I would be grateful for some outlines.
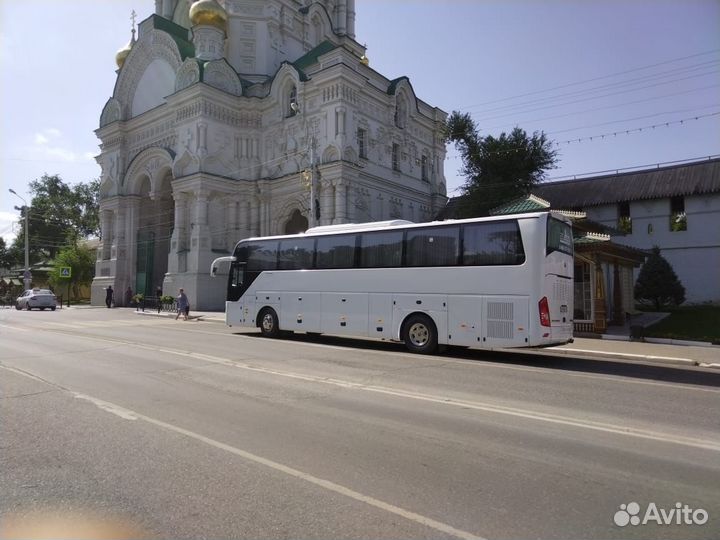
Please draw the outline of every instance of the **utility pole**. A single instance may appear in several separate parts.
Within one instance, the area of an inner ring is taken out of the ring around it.
[[[311,228],[318,224],[320,217],[320,211],[319,202],[316,197],[315,152],[316,140],[315,136],[310,134],[310,126],[307,118],[296,101],[292,101],[289,106],[295,114],[302,114],[306,132],[306,138],[310,147],[310,169],[309,174],[310,194],[310,198],[308,222],[308,227]],[[302,176],[305,181],[308,181],[305,171]]]
[[[31,277],[29,263],[29,208],[25,199],[16,193],[13,189],[9,189],[9,192],[21,199],[24,205],[25,217],[24,239],[25,241],[25,268],[23,276],[24,284],[24,289],[26,290],[30,289],[31,281]]]

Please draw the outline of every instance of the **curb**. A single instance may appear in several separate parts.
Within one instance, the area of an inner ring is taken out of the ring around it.
[[[639,339],[633,339],[629,336],[610,334],[602,334],[576,333],[574,337],[586,339],[595,339],[609,341],[620,341],[657,344],[669,345],[707,347],[714,348],[720,348],[720,344],[715,344],[710,342],[674,339],[646,337]]]
[[[632,353],[609,352],[583,349],[566,349],[559,348],[546,351],[551,354],[555,353],[566,356],[575,354],[603,359],[639,361],[673,365],[689,366],[714,367],[720,368],[720,364],[709,364],[687,358],[636,354]]]
[[[138,315],[155,317],[168,318],[174,318],[175,313],[163,312],[159,313],[152,311],[139,311],[135,310],[133,314]],[[216,317],[208,317],[204,314],[200,315],[190,315],[188,320],[193,320],[205,322],[221,323],[225,324],[225,321]]]

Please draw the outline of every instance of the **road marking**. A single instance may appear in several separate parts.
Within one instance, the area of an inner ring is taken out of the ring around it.
[[[26,332],[29,330],[24,328],[13,326],[8,325],[0,324],[0,327],[12,330],[14,330],[22,332]]]
[[[491,413],[518,417],[533,420],[632,437],[669,443],[720,452],[720,442],[690,437],[679,436],[626,426],[539,412],[533,410],[502,406],[489,403],[454,399],[449,397],[426,394],[332,378],[316,376],[255,366],[238,361],[206,354],[147,345],[125,340],[104,337],[80,336],[73,334],[77,337],[93,340],[110,342],[146,350],[191,358],[244,370],[321,384],[327,384],[355,390],[365,391],[475,410]]]
[[[444,523],[364,494],[344,486],[285,465],[183,428],[139,413],[110,402],[79,393],[74,393],[76,398],[89,401],[104,410],[125,418],[143,421],[182,435],[235,455],[247,460],[312,484],[404,518],[419,524],[453,536],[467,540],[484,540],[483,538],[466,531],[461,530]]]
[[[489,413],[518,417],[526,419],[644,439],[651,440],[720,452],[720,442],[690,437],[686,437],[626,426],[539,412],[527,409],[495,405],[490,403],[455,399],[450,397],[407,391],[400,389],[367,384],[339,379],[309,375],[287,371],[255,366],[231,359],[195,352],[141,344],[123,340],[116,340],[108,338],[89,338],[109,341],[142,349],[201,360],[212,363],[259,373],[309,382],[336,386],[349,389],[383,394],[392,396],[481,411]]]
[[[382,355],[395,357],[410,361],[418,361],[419,359],[436,362],[440,364],[458,364],[472,366],[476,368],[482,367],[536,373],[543,375],[555,376],[559,375],[563,376],[624,383],[649,386],[655,386],[686,390],[714,393],[720,393],[720,389],[704,388],[693,385],[639,380],[622,375],[607,376],[594,374],[570,372],[566,370],[526,366],[506,365],[495,363],[480,359],[474,360],[466,360],[448,357],[420,356],[409,353],[373,349],[371,352]],[[362,353],[364,350],[353,347],[300,341],[276,342],[277,344],[284,343],[322,349],[329,349]],[[223,333],[198,330],[187,330],[183,329],[183,333],[193,333],[216,336],[233,337],[244,339],[258,339],[252,334],[245,334],[235,333],[231,336]],[[536,354],[545,358],[554,356],[551,352],[522,349],[506,350],[497,350],[503,354]],[[572,352],[574,349],[562,349],[562,351]],[[698,367],[709,367],[702,365]]]
[[[401,517],[416,523],[465,540],[486,540],[482,537],[454,527],[450,525],[416,513],[364,494],[344,486],[274,461],[172,424],[147,416],[113,403],[85,394],[76,392],[42,379],[32,374],[0,364],[0,368],[40,381],[71,394],[77,399],[88,401],[102,410],[128,420],[140,420],[182,435],[235,455],[247,460],[347,497]]]

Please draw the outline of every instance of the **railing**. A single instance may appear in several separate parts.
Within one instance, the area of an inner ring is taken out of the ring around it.
[[[149,296],[143,298],[140,302],[136,304],[136,311],[157,310],[158,313],[165,312],[173,312],[177,311],[177,305],[175,299],[171,302],[162,302],[161,298],[154,296]]]

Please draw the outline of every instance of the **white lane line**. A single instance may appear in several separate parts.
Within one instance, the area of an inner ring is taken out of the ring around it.
[[[434,361],[439,364],[456,364],[472,366],[476,368],[486,367],[488,368],[535,373],[548,376],[563,376],[649,386],[665,387],[675,389],[714,393],[720,393],[720,389],[705,388],[679,383],[671,383],[639,380],[621,375],[607,376],[584,373],[575,373],[564,370],[545,368],[501,364],[480,360],[465,360],[448,357],[420,356],[409,353],[377,350],[371,352],[381,355],[395,357],[410,361],[418,361],[421,357],[422,361]],[[292,347],[299,345],[313,348],[337,350],[348,352],[364,353],[362,349],[347,346],[329,345],[299,341],[292,341]],[[217,336],[233,337],[243,339],[258,339],[250,335],[236,334],[232,336],[222,333],[197,330],[184,330],[184,332]],[[505,354],[530,354],[534,353],[546,358],[554,356],[551,352],[517,349],[513,350],[500,350]],[[561,349],[563,353],[575,351],[577,349]],[[586,351],[600,354],[600,351]],[[708,367],[706,364],[699,367]],[[655,358],[666,358],[664,357],[651,357]],[[649,358],[644,356],[640,359]]]
[[[456,537],[467,540],[484,540],[483,538],[466,531],[461,530],[444,523],[364,494],[333,482],[285,465],[180,427],[139,413],[110,402],[80,393],[74,393],[75,397],[92,403],[101,409],[126,419],[141,420],[238,456],[244,459],[350,498],[404,518],[419,524]]]
[[[22,332],[26,332],[29,330],[27,329],[15,326],[0,324],[0,328],[3,328],[18,331]]]
[[[107,338],[96,338],[85,336],[77,336],[82,338],[113,342],[145,350],[192,358],[239,369],[315,383],[332,385],[350,389],[372,392],[446,405],[477,410],[490,413],[513,416],[533,420],[632,437],[669,443],[720,452],[720,441],[701,439],[674,435],[626,426],[539,412],[527,409],[501,406],[483,402],[460,400],[444,396],[424,394],[391,388],[326,377],[321,377],[249,365],[235,360],[194,352],[140,344],[129,341]]]

